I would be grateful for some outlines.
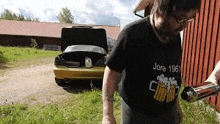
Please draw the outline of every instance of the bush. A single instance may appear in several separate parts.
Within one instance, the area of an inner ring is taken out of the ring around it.
[[[37,43],[36,39],[31,39],[31,43],[30,47],[37,48],[38,47],[38,43]]]

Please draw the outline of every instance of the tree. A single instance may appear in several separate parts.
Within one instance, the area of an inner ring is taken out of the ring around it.
[[[9,20],[13,20],[13,14],[7,9],[5,9],[3,13],[1,15],[1,19]]]
[[[25,19],[25,17],[24,16],[20,14],[19,16],[18,14],[17,20],[20,21],[24,21]]]
[[[73,15],[72,15],[70,10],[66,7],[64,9],[63,7],[57,17],[60,23],[74,23],[74,19]]]
[[[33,19],[29,17],[24,17],[24,16],[20,14],[17,16],[14,12],[13,14],[10,10],[6,9],[5,9],[3,13],[1,14],[0,19],[6,20],[10,20],[25,21],[38,21],[38,19],[36,18]]]

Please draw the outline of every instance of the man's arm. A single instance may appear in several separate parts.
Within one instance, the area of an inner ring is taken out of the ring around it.
[[[103,118],[102,123],[105,124],[114,124],[116,123],[113,113],[113,97],[115,90],[116,92],[117,87],[117,83],[119,78],[121,74],[121,73],[115,71],[110,69],[108,66],[106,66],[103,79],[102,95],[103,101]]]
[[[207,82],[211,82],[217,84],[218,84],[218,80],[220,80],[220,60],[219,60],[214,69],[206,81]]]

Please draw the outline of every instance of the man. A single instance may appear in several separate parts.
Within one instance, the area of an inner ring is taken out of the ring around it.
[[[102,124],[113,124],[116,122],[113,114],[113,95],[117,88],[117,84],[118,78],[123,71],[121,82],[119,84],[118,91],[122,99],[122,124],[129,124],[177,124],[181,122],[181,112],[179,106],[177,97],[181,86],[181,76],[180,72],[181,58],[181,41],[179,33],[186,26],[187,22],[193,20],[195,15],[195,12],[199,10],[200,6],[200,0],[154,0],[153,7],[150,15],[144,18],[127,25],[121,32],[116,42],[117,43],[106,62],[106,67],[103,80],[103,117]]]

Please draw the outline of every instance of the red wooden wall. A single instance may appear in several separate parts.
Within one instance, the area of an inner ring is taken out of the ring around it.
[[[199,11],[196,15],[196,19],[188,24],[186,30],[185,28],[183,37],[182,60],[182,73],[183,78],[185,81],[186,85],[191,85],[201,83],[205,81],[206,79],[210,74],[214,68],[216,63],[220,60],[220,0],[202,0],[200,12]],[[213,96],[207,100],[210,101],[211,105],[216,106],[217,110],[220,110],[220,92],[217,96]]]

